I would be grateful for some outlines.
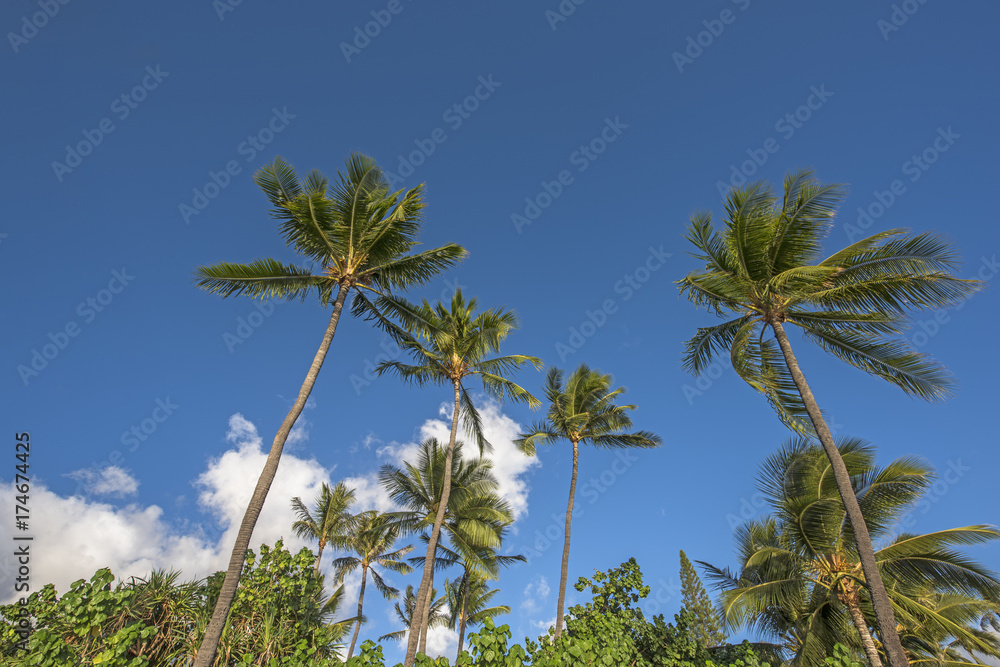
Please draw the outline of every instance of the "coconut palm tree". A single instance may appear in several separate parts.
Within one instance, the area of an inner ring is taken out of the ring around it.
[[[422,187],[392,193],[381,169],[367,156],[353,153],[347,160],[346,173],[340,173],[333,184],[315,170],[301,183],[292,166],[279,157],[253,177],[273,206],[272,213],[287,244],[316,265],[315,271],[264,258],[246,264],[220,263],[195,270],[196,286],[224,297],[240,295],[262,299],[304,300],[314,292],[322,306],[333,305],[329,323],[294,403],[278,430],[237,534],[224,584],[194,667],[210,667],[234,597],[253,530],[274,477],[288,435],[306,403],[332,341],[348,293],[354,290],[354,314],[370,316],[392,331],[392,325],[373,308],[373,298],[390,299],[392,292],[424,283],[464,258],[466,250],[455,244],[409,254],[416,244],[423,206]]]
[[[478,563],[474,564],[463,561],[463,576],[455,581],[447,588],[448,606],[451,611],[449,619],[450,627],[454,630],[458,626],[459,635],[456,661],[457,665],[463,651],[466,630],[469,625],[479,625],[486,619],[510,612],[510,607],[504,605],[495,607],[485,607],[499,589],[488,590],[487,579],[497,578],[500,567],[507,567],[515,562],[526,562],[524,555],[508,556],[502,555],[489,548],[482,550],[477,559]],[[483,564],[486,569],[480,569],[476,564]]]
[[[957,258],[948,244],[929,234],[910,235],[900,229],[887,230],[859,241],[822,259],[821,243],[846,192],[840,185],[820,185],[808,170],[787,175],[782,199],[764,182],[733,189],[727,197],[725,230],[715,231],[708,213],[693,215],[687,237],[697,249],[696,258],[705,262],[705,270],[691,273],[677,284],[692,302],[730,320],[722,324],[699,329],[686,346],[685,368],[699,375],[724,351],[739,375],[754,388],[764,394],[786,424],[802,432],[814,431],[829,457],[858,545],[863,570],[878,620],[879,634],[886,646],[891,667],[903,667],[907,662],[896,631],[891,604],[877,569],[869,535],[832,436],[794,354],[784,325],[799,326],[807,339],[850,364],[894,384],[910,394],[930,400],[946,398],[951,388],[950,376],[944,368],[898,337],[906,325],[906,310],[952,306],[970,295],[982,283],[953,276]],[[775,340],[763,337],[769,328]]]
[[[572,470],[565,524],[564,545],[556,616],[555,639],[561,636],[570,545],[571,523],[575,494],[580,444],[588,444],[601,449],[624,448],[650,448],[662,445],[661,437],[648,431],[626,432],[633,425],[627,411],[635,409],[635,405],[615,405],[615,399],[625,392],[624,388],[611,389],[612,378],[581,363],[564,386],[563,371],[552,367],[547,374],[545,392],[549,407],[546,420],[534,424],[527,433],[522,433],[515,442],[518,448],[527,455],[535,455],[539,444],[551,444],[559,440],[568,440],[572,446]]]
[[[506,399],[534,407],[540,403],[532,395],[507,377],[527,363],[539,368],[543,365],[539,358],[523,355],[488,356],[499,353],[500,345],[518,324],[513,312],[498,308],[475,314],[477,303],[475,299],[466,302],[460,290],[456,290],[449,307],[440,302],[432,307],[426,300],[420,305],[379,302],[412,335],[401,343],[415,358],[415,364],[406,364],[396,361],[383,362],[377,369],[377,373],[393,372],[405,381],[421,386],[428,384],[451,386],[454,400],[453,415],[442,484],[442,494],[430,535],[423,575],[418,593],[418,611],[425,608],[433,570],[433,563],[441,528],[449,502],[452,468],[459,418],[464,412],[464,424],[482,451],[490,446],[482,430],[482,421],[465,384],[470,376],[478,376],[486,393],[501,403]],[[417,650],[418,634],[411,631],[403,667],[413,667]],[[422,619],[417,628],[427,627]]]
[[[364,595],[369,571],[378,591],[388,600],[398,597],[398,590],[387,585],[377,570],[376,566],[401,574],[407,574],[412,571],[412,567],[400,559],[414,548],[410,545],[399,549],[391,550],[400,534],[399,526],[386,515],[373,510],[358,514],[354,522],[354,529],[345,542],[343,547],[357,554],[336,559],[332,562],[337,569],[336,583],[342,583],[346,575],[360,568],[362,577],[358,602],[357,621],[346,659],[352,657],[362,621]]]
[[[499,548],[506,525],[512,524],[513,516],[509,504],[496,494],[499,484],[492,472],[492,463],[484,458],[467,459],[462,456],[463,443],[458,441],[452,458],[448,503],[442,528],[455,551],[449,550],[439,541],[430,583],[433,587],[433,572],[444,569],[464,559],[486,568],[476,560],[483,549]],[[403,469],[387,464],[380,469],[380,481],[395,503],[408,509],[390,514],[406,533],[424,531],[432,528],[443,493],[447,452],[434,437],[422,442],[416,464],[405,463]],[[426,652],[427,628],[421,627],[417,651]],[[427,559],[425,555],[409,559],[412,564],[422,567]],[[423,607],[425,614],[434,596],[427,596]],[[430,538],[425,531],[421,538],[426,544]]]
[[[757,484],[771,508],[771,516],[744,525],[736,534],[741,567],[738,574],[706,565],[710,577],[722,586],[722,609],[727,625],[733,628],[748,626],[783,640],[798,665],[822,665],[837,642],[862,651],[872,667],[881,667],[882,659],[870,629],[872,612],[855,540],[825,452],[803,438],[787,444],[764,463]],[[845,438],[838,443],[839,452],[850,473],[854,491],[872,536],[888,543],[874,553],[909,648],[910,657],[945,649],[944,637],[965,651],[995,652],[997,643],[985,643],[968,624],[974,614],[976,621],[1000,593],[1000,582],[996,575],[954,550],[956,546],[980,543],[1000,538],[1000,530],[979,524],[921,535],[892,535],[894,527],[933,482],[933,469],[915,458],[901,458],[881,470],[874,466],[874,448],[859,439]],[[977,596],[981,605],[971,604],[970,596]]]
[[[318,540],[318,550],[313,574],[318,577],[323,550],[329,542],[335,548],[343,545],[350,530],[350,525],[353,518],[349,511],[355,500],[355,489],[349,489],[343,482],[339,482],[332,488],[324,482],[319,495],[316,500],[314,512],[312,514],[299,497],[293,497],[292,502],[293,510],[299,518],[292,526],[294,533],[299,536]]]
[[[416,594],[412,585],[408,585],[404,595],[402,607],[397,600],[394,607],[397,616],[404,626],[401,630],[388,633],[379,637],[378,641],[392,640],[397,641],[401,640],[410,629],[416,602]],[[443,612],[448,600],[445,596],[437,597],[437,590],[433,589],[431,594],[432,602],[429,618],[429,627],[442,627],[448,623],[449,615]]]

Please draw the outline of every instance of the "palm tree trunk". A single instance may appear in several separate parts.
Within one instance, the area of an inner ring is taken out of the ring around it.
[[[367,567],[362,566],[362,582],[359,595],[358,608],[357,616],[358,616],[353,635],[347,656],[348,661],[352,656],[359,633],[362,621],[363,605],[363,601],[366,585]]]
[[[554,638],[557,639],[561,636],[563,619],[563,612],[564,608],[570,546],[571,521],[572,517],[578,468],[578,454],[579,448],[578,441],[572,441],[573,449],[573,462],[571,482],[565,524],[564,548],[562,558],[560,585],[557,604],[557,611]]]
[[[860,636],[863,647],[869,663],[871,667],[883,667],[881,660],[869,630],[867,622],[861,610],[857,600],[856,591],[853,596],[849,596],[844,602],[848,609],[853,622]]]
[[[466,628],[466,618],[468,603],[468,599],[470,584],[468,570],[467,568],[464,573],[462,585],[463,587],[462,604],[460,614],[460,627],[458,645],[458,651],[455,664],[457,665],[462,653],[464,641],[464,637]]]
[[[830,462],[834,475],[854,536],[867,586],[872,600],[878,627],[878,634],[885,649],[890,667],[907,667],[908,661],[897,632],[892,606],[877,566],[870,536],[851,483],[849,473],[811,391],[793,353],[785,331],[781,323],[776,320],[770,323],[792,377],[797,387],[811,421]]]
[[[192,667],[211,667],[234,599],[252,534],[254,528],[277,470],[283,447],[294,424],[304,408],[334,336],[349,288],[346,283],[340,286],[328,326],[295,402],[283,422],[276,435],[263,470],[259,478],[239,529],[227,571],[216,605]]]
[[[427,599],[431,595],[434,561],[439,536],[446,510],[450,493],[452,463],[455,446],[460,411],[461,381],[454,381],[454,409],[449,444],[446,456],[441,498],[429,541],[422,578],[415,606],[418,618],[416,634],[411,626],[403,667],[414,667],[421,627],[426,629],[427,621],[426,607]]]
[[[316,561],[314,568],[313,577],[315,580],[319,575],[321,557],[326,543],[326,539],[320,539]]]
[[[426,596],[426,603],[423,609],[420,639],[418,647],[418,652],[426,654],[426,649],[427,637],[429,629],[430,611],[433,600],[434,574],[432,569],[432,576],[429,584],[431,593]]]

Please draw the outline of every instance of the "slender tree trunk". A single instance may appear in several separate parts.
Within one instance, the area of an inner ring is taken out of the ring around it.
[[[858,601],[858,594],[856,590],[849,590],[840,598],[848,609],[854,625],[858,631],[866,656],[871,667],[883,667],[882,662],[877,650],[866,620],[863,614]]]
[[[252,533],[277,470],[283,447],[294,424],[301,413],[311,392],[335,333],[349,288],[348,284],[341,284],[329,324],[295,402],[283,422],[276,435],[263,470],[259,478],[239,529],[227,571],[216,605],[192,667],[212,667],[227,618],[235,596]]]
[[[432,569],[432,577],[430,581],[430,594],[426,596],[426,603],[423,608],[420,640],[418,647],[418,652],[426,654],[426,649],[427,637],[429,629],[430,611],[433,602],[434,580],[434,573]]]
[[[427,620],[425,612],[426,599],[431,596],[434,561],[439,535],[444,518],[450,494],[451,476],[451,471],[460,411],[461,386],[459,381],[454,381],[454,408],[452,425],[448,449],[446,455],[444,475],[442,486],[442,495],[428,545],[423,574],[415,606],[417,611],[418,621],[416,634],[411,626],[407,649],[404,661],[404,667],[413,667],[418,646],[420,628],[426,628]]]
[[[554,636],[555,640],[560,637],[562,632],[563,616],[570,547],[571,523],[575,494],[575,489],[577,478],[579,445],[577,441],[573,441],[573,462],[571,482],[565,522],[564,551],[563,549],[560,584],[557,605],[556,623]]]
[[[797,362],[782,324],[774,320],[771,325],[791,375],[798,389],[815,430],[831,464],[837,486],[853,531],[867,587],[870,593],[878,626],[878,634],[885,650],[890,667],[905,667],[909,664],[898,635],[892,606],[877,566],[870,536],[853,489],[848,471],[815,399]]]
[[[324,548],[326,543],[326,539],[320,539],[316,561],[314,568],[313,577],[316,578],[319,576],[320,564],[321,559]]]
[[[458,645],[458,651],[456,659],[456,666],[462,654],[466,625],[466,617],[468,602],[469,589],[470,585],[469,578],[468,569],[465,569],[463,580],[463,588],[462,603],[460,613],[460,627]]]
[[[347,656],[348,661],[352,656],[359,633],[362,622],[363,606],[363,601],[366,585],[367,567],[363,566],[362,569],[363,576],[359,596],[357,616],[358,616],[355,628]]]

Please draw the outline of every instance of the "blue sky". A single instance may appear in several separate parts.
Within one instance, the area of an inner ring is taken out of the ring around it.
[[[832,250],[860,235],[896,227],[939,231],[956,244],[966,277],[994,277],[1000,240],[991,199],[997,168],[996,6],[964,2],[763,3],[756,0],[663,3],[557,2],[298,2],[279,6],[224,0],[170,5],[17,0],[2,8],[6,214],[0,224],[5,326],[4,423],[8,433],[30,431],[36,554],[32,581],[65,584],[108,564],[120,575],[174,563],[201,576],[224,565],[231,543],[219,521],[239,515],[258,472],[256,443],[267,447],[301,383],[329,316],[313,302],[258,309],[250,300],[224,299],[194,289],[190,272],[199,265],[272,256],[290,261],[251,174],[279,154],[303,173],[315,168],[332,176],[352,150],[370,154],[405,187],[426,183],[425,245],[459,242],[471,253],[461,266],[411,296],[435,300],[454,290],[517,311],[522,325],[505,347],[569,370],[583,362],[612,374],[636,405],[635,424],[662,435],[665,446],[625,461],[608,452],[583,451],[579,517],[574,521],[570,581],[636,557],[668,618],[679,608],[677,551],[720,565],[732,563],[732,521],[761,513],[752,478],[760,461],[789,436],[764,401],[725,367],[698,385],[679,366],[684,341],[714,318],[678,297],[674,282],[696,267],[682,235],[692,211],[721,211],[720,189],[746,178],[779,181],[790,168],[813,167],[821,181],[849,183],[850,192],[827,243]],[[926,458],[942,474],[927,503],[914,511],[914,530],[997,522],[992,471],[1000,464],[995,424],[997,294],[992,288],[945,315],[919,314],[909,338],[955,372],[959,393],[943,404],[926,405],[793,339],[814,391],[838,431],[875,442],[881,464],[911,453]],[[365,322],[344,319],[331,349],[254,542],[285,536],[291,494],[310,498],[323,480],[369,483],[379,464],[401,460],[423,435],[434,432],[448,392],[371,379],[367,367],[397,353]],[[554,446],[530,463],[502,449],[505,490],[521,507],[511,547],[538,552],[499,582],[515,638],[534,636],[554,617],[561,548],[544,545],[565,510],[570,458],[567,449]],[[537,416],[522,406],[491,409],[490,429],[508,436]],[[394,630],[384,602],[372,596],[363,637]],[[1000,544],[973,550],[974,557],[1000,570]],[[537,391],[544,374],[530,371],[517,379]]]

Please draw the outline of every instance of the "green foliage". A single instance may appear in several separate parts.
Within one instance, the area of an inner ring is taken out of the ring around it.
[[[106,568],[98,570],[89,580],[77,580],[60,598],[51,584],[32,594],[23,607],[17,604],[0,607],[0,640],[5,648],[0,658],[0,666],[64,667],[68,665],[118,667],[142,667],[185,663],[191,658],[209,619],[225,573],[219,572],[201,583],[177,584],[175,574],[153,573],[146,579],[135,578],[114,585],[115,576]],[[322,580],[313,578],[314,554],[306,548],[293,555],[278,542],[273,549],[263,544],[259,557],[249,550],[234,606],[220,644],[216,665],[230,667],[318,667],[337,664],[334,648],[344,632],[342,626],[326,624],[322,598]],[[34,622],[26,649],[18,648],[17,621],[26,612]]]
[[[834,648],[834,655],[829,657],[825,658],[825,662],[832,667],[864,667],[864,664],[853,660],[849,651],[844,645],[837,643]]]
[[[723,643],[726,638],[726,633],[722,631],[720,618],[695,569],[683,550],[680,553],[680,573],[682,593],[682,606],[691,613],[693,618],[692,631],[699,641],[707,647],[712,647]]]

